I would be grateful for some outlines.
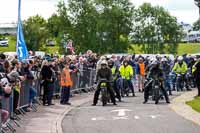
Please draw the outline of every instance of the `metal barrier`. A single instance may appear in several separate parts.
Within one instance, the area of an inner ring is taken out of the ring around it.
[[[24,108],[28,107],[28,106],[32,105],[30,102],[30,87],[31,85],[29,81],[22,81],[21,83],[21,87],[19,92],[14,89],[15,86],[13,86],[13,90],[11,95],[9,98],[1,97],[1,100],[0,100],[2,107],[0,107],[0,114],[1,112],[0,119],[0,133],[4,133],[5,131],[4,127],[6,126],[10,131],[14,133],[16,130],[14,129],[13,122],[16,126],[20,126],[16,120],[21,120],[15,113],[16,110],[15,109],[17,108],[20,114],[23,116],[26,114]],[[96,73],[96,70],[94,69],[87,69],[89,70],[85,70],[76,72],[71,72],[71,78],[73,82],[73,85],[71,89],[72,93],[78,93],[87,92],[93,90],[94,86],[94,81]],[[39,72],[34,72],[35,78],[34,83],[33,81],[33,86],[37,91],[37,98],[39,98],[42,94],[41,80],[39,74]],[[54,94],[56,94],[60,95],[61,90],[60,83],[60,79],[58,74],[54,82]],[[5,115],[6,110],[7,111],[9,112],[8,120],[3,122],[2,121],[2,115]],[[15,119],[14,120],[10,118],[14,118],[15,116]],[[18,105],[18,106],[16,105],[17,103]],[[33,107],[35,106],[30,106]],[[19,98],[18,96],[19,94]]]

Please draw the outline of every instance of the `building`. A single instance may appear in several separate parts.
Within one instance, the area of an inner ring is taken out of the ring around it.
[[[5,34],[16,35],[17,31],[17,24],[15,23],[0,23],[0,34]]]
[[[200,42],[200,31],[193,31],[193,29],[191,25],[189,24],[188,24],[181,22],[181,24],[180,24],[183,30],[183,35],[182,42],[186,42],[184,43],[190,42],[195,43],[196,42]]]

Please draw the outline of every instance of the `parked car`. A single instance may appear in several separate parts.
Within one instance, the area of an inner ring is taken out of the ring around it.
[[[8,46],[8,39],[0,39],[0,46]]]

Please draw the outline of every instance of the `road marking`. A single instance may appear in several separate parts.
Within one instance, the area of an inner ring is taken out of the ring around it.
[[[134,116],[134,120],[135,118],[137,120],[141,118],[138,116]]]
[[[97,119],[96,118],[92,118],[91,120],[96,121]]]
[[[153,119],[154,119],[158,116],[152,115],[149,116]]]
[[[113,117],[113,120],[128,120],[128,117]]]
[[[121,117],[122,117],[126,116],[126,112],[129,112],[133,110],[123,109],[119,109],[117,110],[113,110],[110,112],[118,112],[118,116]]]
[[[95,117],[90,119],[93,121],[100,121],[107,120],[103,117],[99,117],[95,118]]]

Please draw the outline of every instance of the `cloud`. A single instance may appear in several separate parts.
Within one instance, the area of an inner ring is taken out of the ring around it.
[[[167,3],[167,8],[170,10],[183,10],[184,11],[189,10],[193,10],[198,9],[194,2],[194,0],[169,0],[168,5]]]
[[[192,23],[198,19],[198,9],[195,5],[193,0],[130,0],[132,1],[134,5],[138,6],[146,2],[150,3],[155,6],[157,5],[162,6],[168,10],[172,15],[177,17],[179,21],[183,21],[185,22]],[[42,16],[47,19],[52,14],[56,11],[56,4],[61,0],[21,0],[22,2],[21,12],[21,16],[23,20],[28,18],[29,17],[38,14]],[[17,20],[18,0],[1,0],[0,17],[0,23],[9,22],[16,22]]]

